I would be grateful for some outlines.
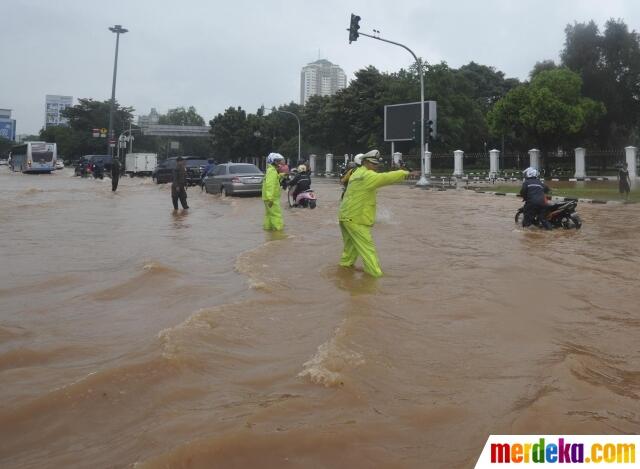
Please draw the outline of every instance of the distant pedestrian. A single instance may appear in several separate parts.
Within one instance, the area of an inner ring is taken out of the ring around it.
[[[113,159],[112,163],[111,172],[112,192],[116,191],[118,186],[120,174],[120,165],[117,157]]]
[[[265,215],[263,221],[263,229],[270,231],[278,231],[282,230],[284,226],[280,204],[280,189],[281,189],[279,176],[277,168],[281,162],[284,162],[284,157],[277,153],[270,153],[267,158],[267,167],[265,176],[262,185],[262,199],[265,205]]]
[[[187,203],[186,180],[186,170],[184,161],[182,157],[178,157],[176,167],[173,172],[173,179],[171,189],[172,200],[174,208],[174,210],[178,210],[178,201],[179,199],[183,209],[189,209]]]
[[[619,186],[619,190],[620,194],[625,194],[625,200],[628,200],[630,191],[630,179],[627,162],[624,162],[621,166],[618,171]]]

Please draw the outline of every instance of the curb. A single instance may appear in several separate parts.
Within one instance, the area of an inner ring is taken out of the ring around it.
[[[636,203],[634,202],[630,202],[610,200],[591,199],[587,199],[579,198],[578,201],[582,203],[599,204],[622,205]],[[471,189],[465,189],[479,194],[484,194],[498,196],[506,196],[517,197],[516,193],[495,192],[489,191],[483,191]],[[575,198],[565,197],[552,196],[551,199],[552,201],[561,202],[572,200],[576,200]]]

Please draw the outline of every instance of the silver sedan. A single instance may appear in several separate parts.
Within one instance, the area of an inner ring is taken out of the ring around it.
[[[261,194],[264,173],[255,165],[246,163],[224,163],[216,166],[209,176],[204,179],[204,187],[207,193],[227,195],[229,196],[239,194]]]

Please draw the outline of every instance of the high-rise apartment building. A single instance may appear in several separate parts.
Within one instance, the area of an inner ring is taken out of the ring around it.
[[[45,127],[47,128],[51,126],[66,125],[68,124],[68,120],[61,115],[61,112],[68,107],[73,106],[73,96],[50,95],[46,95],[45,110]]]
[[[324,59],[322,59],[311,63],[302,68],[301,79],[300,104],[305,104],[309,97],[316,95],[325,96],[333,95],[337,91],[346,87],[347,83],[346,73],[337,65],[332,63]]]

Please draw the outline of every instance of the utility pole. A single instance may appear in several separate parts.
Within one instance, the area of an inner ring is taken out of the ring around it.
[[[422,62],[410,48],[400,43],[381,38],[378,31],[376,31],[377,36],[359,32],[360,27],[359,24],[361,17],[355,14],[351,14],[350,28],[346,29],[349,31],[349,43],[356,41],[360,35],[402,47],[410,53],[414,58],[419,69],[420,83],[420,110],[421,116],[420,125],[421,129],[420,136],[420,147],[421,175],[420,180],[415,184],[418,186],[430,186],[429,180],[425,176],[425,169],[424,164],[425,152],[428,151],[428,144],[425,148],[425,137],[424,132],[425,128],[424,113],[424,76]]]
[[[116,43],[114,65],[112,85],[112,90],[110,106],[108,138],[107,137],[108,145],[108,154],[113,158],[113,150],[112,143],[114,140],[113,120],[115,107],[115,92],[116,88],[117,66],[118,59],[119,39],[120,34],[124,34],[129,31],[120,25],[116,25],[113,27],[109,27],[110,32],[116,33]]]

